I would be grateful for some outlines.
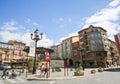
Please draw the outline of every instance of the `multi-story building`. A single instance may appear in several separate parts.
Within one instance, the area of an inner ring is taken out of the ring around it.
[[[78,36],[74,36],[67,38],[62,41],[60,45],[55,46],[52,48],[54,51],[54,53],[52,53],[53,58],[54,57],[56,56],[61,57],[61,55],[63,59],[68,59],[68,63],[69,65],[71,61],[71,59],[74,64],[77,62],[78,63],[84,64],[84,67],[96,67],[100,66],[103,67],[107,67],[107,65],[109,65],[120,64],[120,55],[119,55],[117,50],[118,48],[120,54],[120,36],[116,37],[115,35],[115,38],[117,43],[117,47],[116,49],[115,42],[107,38],[107,33],[106,33],[107,31],[101,27],[96,27],[92,25],[89,26],[89,27],[82,30],[78,32]]]
[[[74,47],[74,51],[72,45],[74,43],[78,41],[79,41],[79,37],[78,36],[72,36],[72,37],[65,39],[62,41],[63,59],[68,59],[69,61],[68,63],[70,63],[71,61],[74,61],[75,62],[75,60],[73,59],[74,57],[73,57],[73,52],[74,52],[74,56],[76,55],[75,53],[77,53],[75,51],[78,50],[78,48],[76,50],[75,47]],[[73,46],[74,46],[74,45]],[[78,52],[78,51],[77,51]]]
[[[82,63],[83,61],[84,66],[89,67],[105,66],[106,64],[107,50],[106,51],[107,47],[106,49],[107,45],[107,37],[106,30],[100,27],[95,27],[92,25],[89,26],[89,27],[78,32],[79,36],[80,45],[80,49],[82,58]]]
[[[58,49],[56,45],[55,45],[50,48],[54,50],[54,53],[51,53],[51,58],[54,59],[58,57]]]
[[[77,41],[73,43],[72,44],[72,50],[73,54],[72,52],[72,58],[74,63],[80,63],[82,59],[80,55],[80,48],[79,50],[80,43],[81,42]],[[79,39],[78,38],[78,40],[79,40]]]
[[[58,44],[60,45],[57,45],[57,49],[58,47],[57,52],[59,54],[57,54],[60,59],[62,59],[62,44]]]
[[[75,62],[73,63],[78,62],[80,62],[80,58],[79,45],[79,37],[77,36],[72,36],[72,37],[65,39],[60,43],[62,44],[56,45],[51,47],[54,51],[55,52],[50,55],[54,58],[59,57],[61,59],[69,59],[67,61],[69,65],[72,61],[72,63]]]
[[[24,49],[26,44],[21,42],[10,40],[9,39],[8,43],[13,45],[13,60],[15,60],[14,64],[18,65],[22,65],[26,59],[27,57],[27,53],[22,50]]]
[[[119,34],[114,35],[114,37],[118,51],[120,57],[120,33],[117,33]]]
[[[119,56],[118,49],[117,51],[116,43],[113,41],[109,39],[108,40],[108,48],[107,52],[106,63],[111,66],[111,65],[115,65],[120,63],[119,58],[120,60]]]
[[[13,45],[7,43],[1,42],[0,43],[0,63],[10,63],[13,57],[12,48],[13,50]]]

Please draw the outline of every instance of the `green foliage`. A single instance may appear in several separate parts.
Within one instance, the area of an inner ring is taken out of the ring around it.
[[[79,64],[77,70],[78,72],[82,70],[82,66],[83,65]]]
[[[32,59],[30,60],[29,60],[27,64],[28,64],[28,67],[29,69],[32,68],[34,64],[34,60]]]
[[[91,69],[91,74],[95,74],[96,72],[96,70],[94,68],[92,71]]]
[[[103,72],[103,68],[101,67],[99,67],[98,70],[98,72]]]

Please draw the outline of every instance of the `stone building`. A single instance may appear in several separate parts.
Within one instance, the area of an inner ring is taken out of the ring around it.
[[[101,66],[105,67],[106,63],[107,51],[106,45],[107,47],[107,37],[106,30],[100,27],[96,27],[92,25],[89,26],[89,27],[82,30],[78,32],[79,36],[80,45],[80,49],[82,57],[82,59],[84,66],[89,67],[96,67]]]
[[[13,50],[13,45],[3,42],[0,42],[0,63],[5,63],[9,64],[11,61],[13,57],[13,53],[12,48]]]
[[[67,61],[68,65],[69,65],[76,62],[80,62],[80,51],[78,50],[79,48],[79,40],[78,36],[72,36],[68,38],[67,38],[63,40],[62,40],[61,44],[52,46],[53,47],[51,47],[54,51],[55,52],[50,55],[55,58],[56,57],[60,57],[58,58],[65,60],[63,59],[67,59]]]
[[[119,62],[120,62],[120,33],[117,34],[116,35],[114,35],[115,43],[116,43],[117,49],[119,54]],[[120,63],[119,64],[120,64]]]
[[[16,66],[23,66],[25,64],[27,57],[27,53],[23,51],[26,45],[25,43],[12,40],[9,40],[8,43],[9,44],[13,45],[13,56],[12,63]]]
[[[109,66],[119,64],[120,63],[119,58],[120,60],[119,55],[116,44],[115,42],[109,39],[108,40],[108,49],[107,54],[106,61]]]

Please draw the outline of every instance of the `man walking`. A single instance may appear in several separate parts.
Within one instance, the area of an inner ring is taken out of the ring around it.
[[[6,80],[6,73],[7,69],[5,68],[4,67],[3,73],[1,77],[2,79],[4,77]]]

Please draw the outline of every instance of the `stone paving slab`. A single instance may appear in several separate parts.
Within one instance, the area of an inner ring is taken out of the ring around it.
[[[25,78],[25,74],[24,73],[24,77],[26,80],[33,81],[46,81],[59,80],[66,80],[78,78],[83,77],[93,76],[99,74],[104,73],[102,74],[106,73],[106,71],[102,72],[98,72],[97,69],[99,68],[88,68],[84,70],[84,76],[74,76],[74,74],[75,70],[70,71],[70,68],[68,71],[69,75],[68,73],[68,76],[64,76],[64,70],[63,68],[61,72],[52,72],[50,69],[50,77],[46,78],[47,77],[40,77],[40,74],[38,70],[37,73],[38,74],[30,74],[26,77],[28,78]],[[96,71],[96,73],[95,74],[91,74],[90,71],[93,69],[97,70]],[[22,76],[23,76],[23,75],[22,74]]]
[[[32,81],[36,80],[37,81],[46,81],[59,80],[65,80],[74,79],[79,77],[83,77],[87,76],[92,75],[90,72],[91,69],[86,69],[84,72],[84,76],[74,76],[74,74],[75,70],[70,71],[69,69],[68,72],[68,77],[66,72],[66,76],[64,76],[64,70],[63,68],[61,72],[50,72],[50,77],[46,78],[47,77],[40,77],[40,75],[38,74],[33,75],[29,75],[27,79],[26,77],[27,80]]]

